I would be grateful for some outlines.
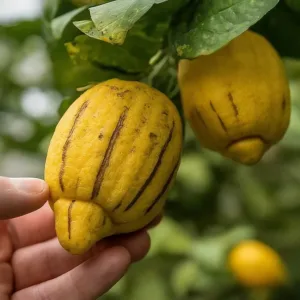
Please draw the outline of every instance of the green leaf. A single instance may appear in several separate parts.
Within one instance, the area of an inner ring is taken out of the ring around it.
[[[296,58],[300,58],[300,40],[299,36],[300,28],[300,20],[299,15],[292,10],[288,6],[286,2],[282,1],[271,11],[261,20],[252,27],[252,31],[253,30],[261,34],[267,38],[270,43],[274,46],[281,56],[286,56]]]
[[[95,5],[102,4],[111,0],[71,0],[72,3],[77,6],[91,5]]]
[[[19,43],[22,43],[26,41],[30,35],[35,35],[39,36],[41,35],[41,31],[42,23],[40,19],[36,19],[38,20],[28,21],[29,20],[19,22],[19,23],[13,26],[7,26],[1,25],[0,28],[0,36],[3,36],[16,41]]]
[[[201,55],[209,55],[225,45],[233,39],[245,31],[259,20],[270,10],[277,4],[279,0],[204,0],[199,6],[194,18],[189,26],[181,26],[180,32],[176,35],[174,44],[178,56],[191,59]]]
[[[88,20],[83,20],[81,21],[77,21],[73,23],[76,27],[86,35],[94,39],[100,39],[101,35],[101,33],[95,26],[93,22],[94,21]]]
[[[270,192],[264,184],[253,175],[249,169],[241,167],[237,169],[236,178],[241,191],[242,192],[241,201],[243,201],[244,207],[250,215],[258,221],[267,222],[276,219],[280,214],[279,208],[277,207],[276,203]]]
[[[60,105],[58,111],[59,116],[62,117],[66,111],[67,111],[70,106],[74,101],[75,100],[69,97],[68,97],[64,99],[63,100]]]
[[[157,228],[153,229],[150,233],[152,244],[150,251],[149,256],[154,255],[158,253],[165,253],[177,255],[185,255],[189,253],[191,248],[193,244],[193,240],[191,235],[189,233],[185,228],[181,226],[181,224],[170,218],[166,216],[162,221]]]
[[[202,285],[204,281],[207,284],[209,284],[210,279],[208,275],[202,271],[198,265],[196,264],[194,260],[190,259],[185,260],[180,262],[175,266],[170,279],[173,289],[177,297],[180,299],[187,296],[190,291],[194,291],[199,285],[199,280]]]
[[[180,166],[178,171],[177,178],[189,191],[195,192],[199,191],[202,192],[207,190],[210,186],[212,182],[212,173],[208,163],[203,157],[198,155],[198,153],[188,153],[182,158]],[[193,176],[190,175],[193,174]]]
[[[61,2],[61,0],[45,0],[43,8],[43,15],[46,20],[51,21],[55,16],[58,10],[59,6]]]
[[[293,10],[297,12],[300,12],[300,0],[286,0],[287,5]]]
[[[72,47],[72,43],[70,43],[71,47],[70,52],[75,52],[72,56],[72,60],[69,57],[64,45],[60,45],[51,51],[51,56],[53,61],[58,61],[59,63],[53,64],[53,68],[54,76],[56,80],[55,83],[58,88],[64,91],[68,91],[67,95],[74,97],[77,97],[76,89],[90,84],[96,82],[101,82],[113,78],[118,78],[126,80],[136,80],[138,79],[136,75],[121,73],[114,69],[106,68],[101,68],[97,61],[93,59],[89,61],[89,50],[96,50],[92,46],[98,47],[96,44],[85,44],[85,38],[89,41],[94,41],[100,43],[100,41],[90,39],[86,36],[83,35],[82,46],[84,48],[78,47]],[[81,49],[82,52],[76,54],[77,48]],[[71,61],[76,61],[75,64]]]
[[[51,27],[53,36],[55,39],[59,39],[61,38],[66,27],[77,15],[84,11],[87,7],[88,6],[84,6],[77,9],[71,11],[54,19],[51,23]]]
[[[99,41],[91,39],[84,35],[76,37],[73,43],[66,43],[67,50],[73,62],[78,65],[83,65],[89,63],[99,68],[106,69],[110,69],[118,72],[127,73],[138,73],[144,71],[148,66],[148,60],[147,53],[141,53],[136,56],[131,51],[130,53],[130,48],[120,47],[115,47],[109,44]]]
[[[92,21],[81,21],[84,26],[91,26],[88,36],[84,35],[76,37],[73,43],[68,43],[66,44],[69,54],[74,62],[77,64],[83,64],[87,61],[100,67],[105,67],[115,68],[119,71],[123,72],[132,73],[146,72],[150,66],[150,59],[160,50],[162,43],[162,38],[168,29],[168,20],[160,20],[159,17],[155,17],[156,23],[155,30],[149,32],[149,22],[153,21],[149,18],[152,16],[152,12],[149,16],[144,18],[136,24],[128,34],[126,40],[122,46],[118,45],[113,45],[99,40],[87,38],[95,33]]]
[[[255,230],[250,226],[243,226],[241,225],[219,234],[214,233],[213,235],[203,236],[193,242],[193,244],[190,249],[190,256],[196,260],[200,265],[208,271],[213,272],[226,272],[227,255],[231,247],[238,243],[242,240],[254,238],[255,234]]]
[[[139,299],[148,300],[156,299],[163,300],[169,300],[173,299],[169,295],[168,286],[166,281],[164,277],[155,270],[149,269],[147,270],[143,270],[142,276],[138,276],[136,277],[133,285],[127,293],[125,297],[126,300],[141,300]]]
[[[58,60],[65,63],[56,66],[55,74],[60,74],[59,77],[64,86],[75,88],[87,85],[91,82],[97,81],[97,82],[114,77],[122,78],[128,80],[144,80],[153,66],[152,59],[163,46],[164,41],[170,26],[173,12],[179,10],[184,0],[173,0],[172,3],[168,1],[158,5],[154,5],[147,14],[140,19],[127,34],[127,38],[122,46],[118,45],[113,45],[96,39],[92,39],[85,35],[81,35],[74,38],[73,42],[67,41],[66,46],[69,55],[74,64],[70,66],[66,63],[70,60],[61,57],[61,53],[65,53],[63,49],[57,50]],[[155,86],[165,91],[165,87],[171,80],[169,80],[170,76],[161,75],[160,78],[155,78]],[[172,74],[172,82],[174,77],[176,83],[176,67],[174,62],[174,76]],[[156,83],[159,82],[163,82],[162,86]],[[63,32],[65,37],[67,32]],[[79,72],[83,72],[81,77]]]
[[[90,8],[91,20],[86,20],[74,22],[75,26],[84,33],[93,38],[98,39],[113,44],[121,45],[124,43],[127,33],[142,16],[155,4],[164,2],[168,0],[117,0],[105,4]]]

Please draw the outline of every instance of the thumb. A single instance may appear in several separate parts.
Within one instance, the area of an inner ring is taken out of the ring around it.
[[[12,218],[27,214],[42,207],[49,198],[49,190],[47,184],[43,180],[31,178],[12,178],[0,177],[0,220]]]

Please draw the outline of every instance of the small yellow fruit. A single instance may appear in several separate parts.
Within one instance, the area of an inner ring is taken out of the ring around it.
[[[270,287],[285,284],[288,278],[287,271],[280,257],[273,249],[261,242],[253,240],[246,240],[248,241],[243,241],[231,250],[228,257],[228,264],[231,271],[239,283],[247,287]]]
[[[290,91],[283,64],[279,56],[273,47],[265,38],[254,32],[246,31],[223,48],[210,55],[199,57],[193,60],[181,60],[179,64],[178,79],[181,92],[185,117],[189,122],[203,147],[210,149],[243,164],[251,165],[257,163],[268,149],[283,137],[288,127],[290,118]]]
[[[175,177],[180,161],[182,145],[182,123],[178,112],[174,104],[163,94],[157,90],[139,82],[112,79],[94,86],[81,95],[70,107],[64,115],[57,126],[49,147],[45,169],[45,180],[49,184],[51,195],[50,205],[54,211],[57,236],[61,244],[65,249],[74,254],[80,254],[85,252],[99,240],[111,235],[135,231],[144,227],[160,213],[164,205],[168,191]]]

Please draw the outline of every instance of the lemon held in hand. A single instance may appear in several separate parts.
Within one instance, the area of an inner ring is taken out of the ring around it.
[[[200,56],[193,60],[181,60],[179,64],[178,77],[182,97],[185,116],[193,129],[203,147],[213,150],[242,164],[251,165],[259,162],[267,150],[282,139],[288,127],[290,118],[290,94],[289,87],[282,61],[276,51],[268,41],[260,35],[251,31],[246,31],[221,49],[210,55]]]
[[[139,82],[112,79],[94,86],[81,95],[69,108],[58,124],[50,144],[46,161],[45,178],[50,187],[52,197],[50,204],[54,211],[57,236],[61,244],[65,249],[74,254],[84,253],[99,240],[110,235],[132,232],[142,228],[152,221],[162,211],[169,190],[175,177],[180,161],[182,145],[182,126],[179,114],[173,103],[163,94],[157,90]]]

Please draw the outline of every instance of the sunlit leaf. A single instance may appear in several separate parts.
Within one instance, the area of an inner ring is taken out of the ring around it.
[[[83,6],[67,13],[56,18],[51,22],[51,26],[52,32],[54,38],[59,39],[61,38],[64,31],[66,27],[73,19],[75,17],[82,12],[87,8],[87,6]]]
[[[200,4],[194,18],[190,24],[184,28],[181,29],[174,42],[177,54],[183,58],[194,58],[200,55],[206,55],[214,52],[245,31],[252,25],[256,23],[260,19],[280,1],[278,0],[203,0]]]
[[[168,0],[116,0],[108,3],[90,8],[91,19],[92,21],[89,20],[74,22],[75,26],[84,33],[91,37],[113,44],[117,44],[121,45],[124,43],[127,33],[133,26],[155,3],[159,4]]]
[[[61,2],[61,0],[46,0],[44,1],[43,12],[44,18],[49,21],[53,19],[54,18],[56,14],[58,9]]]

